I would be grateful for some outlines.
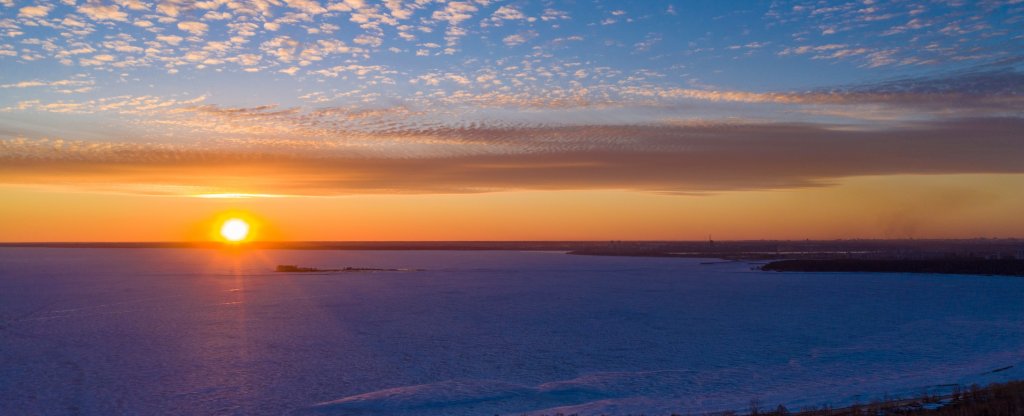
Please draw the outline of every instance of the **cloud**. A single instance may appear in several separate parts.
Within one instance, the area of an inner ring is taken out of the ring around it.
[[[497,24],[500,24],[500,21],[505,20],[523,20],[527,18],[519,9],[513,6],[501,6],[491,15],[491,20]]]
[[[487,126],[396,130],[375,134],[369,143],[405,143],[385,152],[367,152],[362,144],[301,139],[177,144],[12,139],[0,141],[0,178],[7,184],[66,183],[82,187],[154,183],[183,186],[201,186],[237,192],[319,195],[385,192],[393,193],[478,192],[531,189],[624,189],[657,192],[697,192],[825,186],[839,178],[869,175],[912,174],[1024,173],[1024,150],[1019,133],[1024,127],[1021,119],[965,119],[882,130],[786,123],[599,125],[552,127]],[[246,120],[294,116],[294,110],[269,108],[235,109],[195,106],[192,112]],[[412,144],[444,150],[438,154],[413,154],[403,151]],[[341,112],[347,118],[355,113]]]
[[[119,7],[115,5],[105,5],[88,3],[78,7],[78,12],[85,15],[91,19],[97,21],[104,20],[127,21],[127,13],[120,11]]]
[[[1019,16],[1022,3],[992,1],[968,2],[959,1],[929,4],[917,2],[819,2],[811,0],[797,0],[784,6],[778,2],[766,16],[772,26],[791,30],[792,38],[800,44],[782,50],[782,56],[809,54],[813,59],[851,61],[867,68],[887,66],[934,65],[946,62],[984,61],[1018,55],[1004,47],[989,43],[985,38],[1005,36],[1015,32],[1004,25],[1018,23],[1019,18],[1002,19],[1003,13]],[[821,48],[843,44],[841,49]],[[969,4],[973,8],[969,13],[966,8]]]
[[[203,35],[208,29],[208,25],[202,22],[190,21],[178,22],[177,26],[179,30],[185,31],[197,36]]]
[[[21,64],[51,57],[66,66],[88,66],[87,71],[108,71],[116,67],[124,77],[133,77],[140,68],[197,73],[204,71],[257,71],[267,73],[295,65],[311,72],[350,63],[371,65],[390,60],[380,54],[399,57],[457,55],[469,59],[466,71],[512,66],[531,55],[534,62],[520,67],[525,77],[503,85],[520,91],[569,86],[566,79],[556,79],[549,67],[579,60],[627,73],[635,67],[609,58],[614,55],[589,53],[602,47],[627,48],[650,59],[642,65],[669,75],[679,87],[687,84],[679,57],[712,51],[704,45],[686,45],[681,56],[658,55],[664,48],[651,46],[668,36],[656,19],[671,19],[668,10],[700,19],[703,10],[663,5],[652,14],[630,8],[602,10],[599,15],[585,14],[590,21],[579,24],[597,26],[601,18],[618,24],[641,19],[652,22],[628,30],[637,32],[624,37],[582,36],[573,31],[557,34],[575,6],[472,0],[385,0],[377,2],[330,0],[185,1],[181,0],[67,0],[59,2],[10,2],[10,13],[22,19],[0,19],[0,36],[19,38],[16,44],[0,45],[0,57],[15,56]],[[966,62],[988,62],[1020,55],[1010,47],[1020,36],[1013,30],[1022,10],[1020,3],[982,2],[978,6],[984,15],[964,15],[963,4],[925,6],[896,2],[820,4],[807,0],[797,0],[788,6],[772,5],[766,19],[772,31],[754,30],[717,47],[717,55],[703,54],[707,70],[720,69],[734,60],[775,59],[797,63],[822,59],[841,65],[857,65],[872,73],[871,68],[928,65],[938,69],[960,67]],[[145,57],[133,57],[99,49],[94,53],[116,55],[116,64],[70,56],[71,43],[94,45],[125,33],[135,37],[127,42],[145,50]],[[459,40],[468,35],[514,47],[495,53],[485,62],[471,60],[478,51],[459,51]],[[312,45],[344,38],[351,47],[345,60],[333,60]],[[183,59],[187,54],[196,59],[204,41],[231,42],[231,51],[196,61]],[[610,85],[639,86],[627,79],[600,78],[591,83],[574,79],[582,89]],[[261,53],[267,58],[260,69],[241,65],[231,55]],[[280,34],[299,42],[298,46],[282,45],[271,51],[259,48]],[[440,68],[417,67],[403,76],[407,80]],[[492,28],[500,23],[520,26],[523,30],[511,31]],[[339,31],[343,22],[357,25],[356,31]],[[176,33],[190,42],[166,43]],[[882,36],[885,29],[904,27],[903,32]],[[570,49],[565,40],[581,41]],[[436,51],[427,44],[442,45]],[[398,96],[406,91],[387,91]],[[672,88],[666,83],[655,87]],[[154,39],[166,45],[153,45]]]
[[[157,5],[156,10],[160,13],[164,14],[170,17],[178,17],[180,10],[180,6],[176,2],[172,1],[162,1]]]
[[[174,35],[156,35],[156,39],[162,42],[172,45],[178,45],[185,39],[180,36]]]
[[[508,46],[517,46],[527,42],[537,36],[537,32],[533,31],[527,31],[507,36],[503,38],[503,42]]]
[[[142,11],[149,10],[150,6],[144,2],[139,0],[115,0],[115,2],[124,7],[128,9],[138,11]]]
[[[48,83],[39,81],[21,81],[23,82],[4,84],[0,85],[0,88],[6,89],[9,88],[25,88],[43,86],[48,85]]]
[[[53,6],[40,6],[26,6],[21,8],[18,13],[19,17],[44,17],[48,14],[52,7]]]
[[[353,40],[354,43],[373,47],[379,47],[383,42],[381,38],[377,36],[364,34],[356,36]]]
[[[444,10],[435,10],[430,17],[434,20],[447,22],[448,26],[445,32],[446,45],[451,46],[455,46],[460,38],[466,35],[467,31],[460,26],[461,22],[470,19],[473,13],[479,10],[476,6],[469,2],[463,1],[451,1],[446,4]]]
[[[45,86],[54,87],[60,87],[81,86],[94,85],[94,81],[79,79],[64,79],[66,80],[48,81],[41,81],[37,80],[23,81],[15,83],[0,84],[0,89],[19,88],[28,88]]]
[[[288,6],[309,14],[314,15],[326,12],[327,10],[321,6],[319,2],[314,0],[285,0]]]
[[[82,101],[63,101],[44,103],[39,100],[30,100],[22,101],[13,106],[0,109],[0,112],[21,111],[36,111],[56,113],[64,113],[87,114],[107,112],[132,115],[153,114],[169,108],[199,103],[206,99],[206,95],[188,99],[166,98],[147,95],[140,96],[123,95]]]
[[[567,12],[554,9],[545,9],[541,17],[542,22],[543,21],[567,20],[571,18]]]
[[[882,105],[898,108],[949,113],[957,113],[961,116],[978,112],[1003,112],[1009,115],[1024,116],[1024,73],[1009,69],[975,70],[929,77],[906,78],[882,82],[799,92],[756,92],[702,89],[629,87],[622,90],[627,95],[653,97],[668,99],[687,99],[716,102],[789,104],[796,105],[835,105],[842,106],[865,105]]]

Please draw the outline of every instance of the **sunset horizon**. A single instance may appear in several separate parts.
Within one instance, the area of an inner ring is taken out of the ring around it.
[[[672,416],[681,415],[813,416],[1024,416],[1024,81],[1024,0],[0,0],[0,415]]]
[[[809,4],[678,4],[668,1],[631,5],[472,1],[432,2],[293,1],[283,2],[67,2],[56,3],[3,2],[6,36],[0,57],[6,68],[0,83],[0,241],[191,241],[209,238],[209,222],[228,211],[244,211],[262,219],[266,228],[254,238],[276,240],[609,240],[777,239],[1022,237],[1024,202],[1024,147],[1019,144],[1024,125],[1024,77],[1019,56],[1021,7],[1011,1],[929,6],[867,2],[825,6]]]

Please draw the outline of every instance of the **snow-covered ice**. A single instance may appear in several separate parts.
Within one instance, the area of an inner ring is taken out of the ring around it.
[[[694,413],[746,408],[752,399],[772,408],[781,403],[792,409],[827,403],[835,405],[949,389],[949,385],[1024,379],[1024,278],[903,274],[777,273],[755,271],[745,262],[705,264],[689,259],[589,257],[537,252],[342,251],[4,248],[0,250],[0,414],[251,414],[426,415]],[[275,265],[425,269],[417,272],[377,272],[303,275],[271,273]]]

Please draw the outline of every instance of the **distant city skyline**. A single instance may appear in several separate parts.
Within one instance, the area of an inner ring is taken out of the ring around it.
[[[731,239],[1024,237],[1024,36],[1024,4],[1019,1],[666,1],[632,2],[596,1],[388,0],[30,1],[0,0],[0,241],[172,241],[205,239],[212,219],[229,210],[243,211],[264,223],[262,240],[461,240],[692,239]]]

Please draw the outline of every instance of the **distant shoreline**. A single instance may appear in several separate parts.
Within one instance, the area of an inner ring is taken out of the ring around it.
[[[726,261],[746,261],[771,262],[761,268],[767,271],[812,272],[898,272],[1024,276],[1024,239],[971,239],[967,240],[809,240],[795,241],[773,240],[741,241],[411,241],[253,242],[236,245],[214,242],[101,242],[97,243],[65,242],[0,243],[0,248],[18,247],[76,249],[185,249],[247,250],[252,249],[309,250],[424,251],[538,251],[561,252],[572,255],[627,257],[720,259]]]
[[[1024,276],[1024,260],[1015,259],[951,258],[949,259],[908,259],[886,260],[858,259],[828,259],[784,260],[771,262],[761,267],[764,271],[792,272],[872,272],[977,275]]]

